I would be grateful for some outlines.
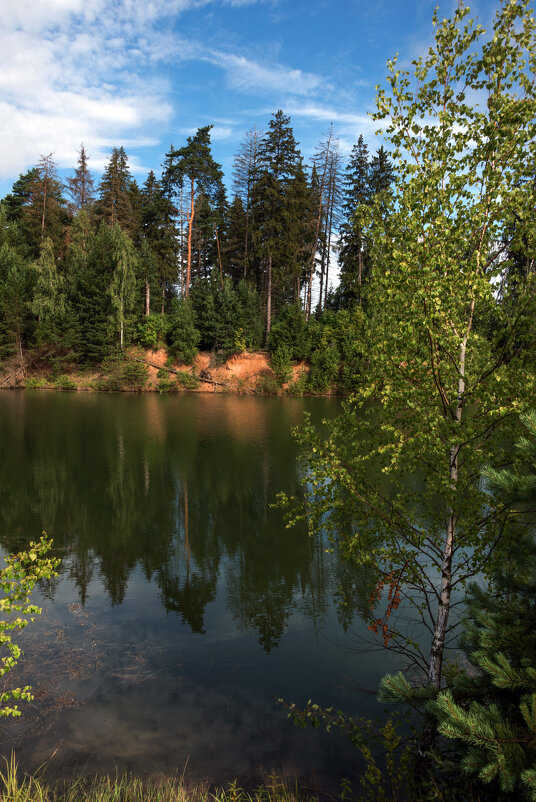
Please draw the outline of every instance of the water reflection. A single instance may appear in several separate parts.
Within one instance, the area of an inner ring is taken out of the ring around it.
[[[301,420],[301,403],[274,406],[269,399],[226,397],[136,398],[69,397],[19,393],[2,396],[0,482],[0,518],[3,547],[14,550],[42,529],[53,534],[56,546],[70,550],[69,576],[75,581],[81,605],[87,604],[89,586],[96,571],[113,606],[122,604],[134,567],[141,566],[146,577],[156,581],[165,611],[178,614],[196,633],[205,633],[205,608],[215,597],[218,580],[224,578],[227,606],[241,630],[254,630],[265,652],[278,645],[290,612],[300,603],[304,615],[317,622],[326,610],[326,579],[320,549],[311,543],[303,530],[284,530],[279,511],[269,508],[277,490],[298,491],[293,445],[289,435],[291,426]]]
[[[355,654],[349,630],[356,607],[364,606],[370,594],[369,579],[343,567],[301,528],[285,530],[280,512],[269,506],[278,491],[300,492],[291,431],[308,407],[316,421],[337,412],[337,402],[317,399],[265,399],[218,396],[144,397],[0,392],[0,544],[15,551],[46,529],[63,555],[62,576],[45,591],[52,602],[42,619],[24,633],[26,655],[16,684],[32,683],[39,688],[35,704],[0,739],[5,754],[15,745],[22,766],[31,770],[55,754],[49,770],[63,776],[70,771],[173,771],[188,762],[190,780],[203,779],[209,766],[213,781],[252,776],[259,766],[310,773],[336,790],[338,778],[351,774],[354,753],[340,738],[294,729],[274,700],[280,696],[302,704],[309,698],[364,715],[375,715],[375,697],[358,698],[352,688],[357,684],[374,689],[386,668],[385,656]],[[348,602],[346,619],[333,601],[338,592]]]

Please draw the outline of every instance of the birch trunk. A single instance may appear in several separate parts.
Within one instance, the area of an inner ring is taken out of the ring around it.
[[[449,510],[442,563],[441,583],[438,608],[430,654],[428,677],[428,683],[436,692],[440,690],[445,643],[451,601],[452,583],[452,569],[453,557],[456,545],[456,527],[457,519],[455,509],[451,506]],[[425,718],[416,760],[416,772],[421,773],[425,770],[428,762],[428,754],[434,743],[436,735],[435,721]],[[455,423],[460,426],[464,404],[467,333],[460,346],[460,356]],[[459,446],[454,446],[449,452],[450,470],[449,474],[451,489],[455,492],[458,482]],[[469,325],[469,329],[472,321],[472,315]]]

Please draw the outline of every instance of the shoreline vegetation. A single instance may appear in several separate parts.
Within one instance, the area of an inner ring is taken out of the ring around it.
[[[315,395],[343,395],[335,383],[323,386],[321,391],[310,383],[311,365],[304,360],[289,365],[282,374],[276,361],[272,360],[268,351],[245,351],[229,355],[216,352],[198,352],[192,364],[188,365],[171,355],[163,347],[155,349],[130,348],[119,354],[106,359],[100,364],[85,366],[63,365],[60,372],[54,359],[50,354],[32,354],[22,360],[16,359],[0,362],[0,390],[16,389],[84,392],[156,392],[162,394],[189,392],[200,393],[229,393],[249,395],[288,395],[292,396]]]
[[[26,775],[20,771],[13,753],[10,759],[6,759],[5,769],[0,771],[0,801],[5,802],[128,802],[211,802],[312,802],[326,796],[317,789],[302,785],[275,774],[268,774],[263,782],[249,789],[240,787],[236,780],[224,786],[195,785],[190,787],[180,775],[159,780],[146,781],[131,775],[85,777],[81,776],[73,781],[53,784],[36,776]]]

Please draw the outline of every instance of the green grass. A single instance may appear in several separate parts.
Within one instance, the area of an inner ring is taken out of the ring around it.
[[[73,781],[69,784],[48,785],[45,781],[35,777],[20,774],[14,755],[6,762],[5,770],[0,772],[0,802],[307,802],[318,799],[311,792],[299,789],[297,785],[286,782],[274,776],[269,776],[263,784],[251,791],[241,788],[236,781],[224,788],[209,790],[205,787],[188,788],[181,777],[170,778],[159,782],[145,782],[129,775],[113,778],[109,777],[81,778]]]

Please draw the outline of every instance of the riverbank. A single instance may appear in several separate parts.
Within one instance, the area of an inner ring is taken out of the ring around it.
[[[320,798],[321,794],[309,788],[303,788],[274,776],[267,777],[265,783],[249,791],[238,786],[236,781],[223,788],[211,788],[207,786],[188,787],[182,778],[170,778],[157,782],[144,782],[138,778],[129,776],[118,777],[80,778],[68,783],[49,785],[43,780],[35,777],[22,775],[17,769],[16,763],[12,756],[4,771],[0,771],[0,801],[5,802],[128,802],[193,802],[311,802]]]
[[[90,392],[148,392],[169,393],[190,392],[203,393],[226,392],[245,394],[277,395],[281,394],[302,395],[307,392],[308,365],[303,361],[290,367],[287,381],[283,381],[272,368],[269,351],[243,352],[225,357],[213,352],[199,352],[191,366],[173,358],[164,348],[156,350],[132,348],[119,356],[109,357],[101,365],[82,366],[71,364],[50,354],[32,354],[0,363],[0,389],[31,389]]]

